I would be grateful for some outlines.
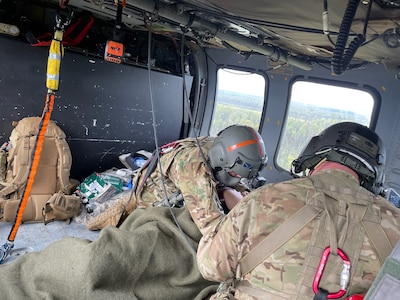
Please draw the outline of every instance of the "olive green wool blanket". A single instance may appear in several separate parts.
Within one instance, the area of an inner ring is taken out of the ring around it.
[[[184,237],[176,225],[168,208],[157,208],[137,209],[126,219],[120,228],[108,227],[102,229],[97,239],[93,241],[75,238],[66,238],[52,244],[40,252],[28,253],[9,264],[0,266],[0,296],[1,300],[12,299],[125,299],[177,300],[206,299],[217,289],[217,284],[203,279],[197,268],[195,253],[188,243],[196,250],[201,235],[186,209],[172,209],[186,237]]]

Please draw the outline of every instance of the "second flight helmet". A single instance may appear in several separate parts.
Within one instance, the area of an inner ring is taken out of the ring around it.
[[[243,178],[251,179],[256,177],[262,169],[266,166],[268,158],[265,150],[265,146],[263,140],[258,132],[251,127],[240,125],[232,125],[219,132],[213,144],[208,153],[210,164],[214,172],[216,179],[224,185],[232,187],[239,183],[240,178],[231,175],[233,172]]]
[[[318,135],[313,137],[296,160],[292,161],[292,174],[304,172],[307,170],[312,170],[323,159],[339,163],[348,167],[356,172],[359,176],[361,181],[359,184],[376,195],[383,193],[384,172],[386,157],[386,150],[381,139],[374,131],[365,126],[351,122],[341,122],[333,125],[327,128]]]

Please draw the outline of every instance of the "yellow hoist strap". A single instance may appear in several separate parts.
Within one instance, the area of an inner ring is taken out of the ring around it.
[[[64,54],[64,48],[62,43],[63,35],[63,30],[57,29],[55,31],[53,39],[50,46],[48,59],[47,70],[47,74],[46,85],[49,90],[56,91],[59,89],[59,76],[61,64],[61,60]]]

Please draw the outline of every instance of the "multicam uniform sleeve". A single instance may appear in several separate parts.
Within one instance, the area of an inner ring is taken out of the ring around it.
[[[263,218],[261,215],[265,214],[261,199],[265,197],[265,193],[260,189],[254,191],[245,197],[232,209],[228,215],[224,218],[212,229],[200,241],[197,253],[197,259],[199,270],[204,278],[211,281],[224,282],[228,283],[235,278],[239,261],[243,255],[249,251],[249,247],[255,241],[249,237],[249,232],[253,233],[259,231],[259,219]]]
[[[170,167],[168,176],[180,190],[184,199],[186,205],[195,223],[203,235],[220,220],[220,218],[224,215],[217,204],[218,198],[216,187],[216,183],[214,182],[200,157],[197,157],[192,154],[196,150],[190,149],[190,151],[182,151],[175,156],[173,164]]]
[[[234,225],[235,220],[234,211],[236,210],[237,206],[214,227],[216,228],[210,230],[208,234],[204,235],[200,241],[197,253],[197,259],[199,270],[204,278],[211,281],[222,282],[235,277],[235,270],[238,262],[237,255],[237,229]],[[222,228],[223,230],[223,236],[218,232]]]
[[[197,253],[197,259],[199,270],[204,278],[211,281],[224,282],[228,283],[236,277],[236,272],[239,260],[243,254],[248,252],[250,240],[248,235],[250,228],[254,231],[254,223],[252,222],[262,210],[261,203],[259,200],[260,194],[258,189],[245,197],[211,230],[200,241]]]

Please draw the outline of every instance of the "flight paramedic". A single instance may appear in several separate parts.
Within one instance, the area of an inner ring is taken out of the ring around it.
[[[165,190],[171,202],[181,195],[194,221],[201,232],[203,234],[214,224],[248,192],[248,188],[240,182],[242,178],[250,179],[256,177],[265,166],[267,162],[267,156],[263,140],[259,133],[250,127],[241,125],[232,125],[219,132],[216,137],[210,137],[188,138],[171,143],[161,148],[160,164],[161,168],[155,166],[154,170],[146,177],[146,172],[152,162],[140,169],[133,181],[137,183],[135,193],[130,199],[126,199],[118,208],[112,208],[113,212],[105,214],[106,218],[101,215],[90,222],[91,229],[99,229],[109,225],[117,225],[123,209],[128,216],[134,209],[165,205]],[[163,172],[160,177],[160,168]]]
[[[351,122],[344,122],[330,126],[317,136],[313,137],[296,160],[292,164],[292,173],[297,176],[301,174],[305,176],[284,182],[265,185],[247,195],[220,223],[201,239],[197,254],[198,267],[205,279],[222,283],[211,299],[314,299],[334,299],[367,292],[383,263],[400,237],[400,211],[391,203],[381,196],[383,183],[386,151],[379,136],[367,127]]]

